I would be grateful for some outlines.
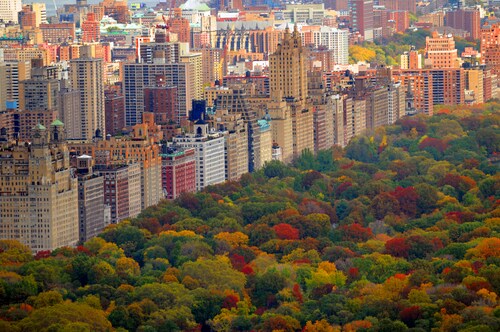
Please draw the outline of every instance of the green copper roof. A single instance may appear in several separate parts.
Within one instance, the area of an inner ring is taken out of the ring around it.
[[[36,130],[46,130],[46,128],[40,123],[39,123],[33,128]]]
[[[63,122],[62,122],[58,119],[57,119],[51,123],[51,126],[64,126]]]

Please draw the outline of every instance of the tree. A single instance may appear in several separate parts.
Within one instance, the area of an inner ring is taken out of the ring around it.
[[[111,323],[107,320],[103,311],[94,309],[87,305],[78,303],[64,302],[52,306],[46,307],[36,310],[28,317],[22,320],[19,325],[22,331],[49,331],[57,329],[66,328],[75,323],[82,323],[81,326],[90,331],[100,331],[104,332],[109,331],[112,329]]]
[[[346,157],[355,160],[362,162],[369,163],[373,163],[377,161],[378,157],[377,152],[373,144],[369,142],[368,137],[362,136],[358,138],[353,138],[349,143],[346,149]]]
[[[189,276],[199,281],[201,286],[210,289],[232,289],[237,292],[241,292],[243,290],[246,280],[245,275],[242,273],[233,269],[230,262],[229,258],[222,256],[217,256],[214,258],[200,258],[193,262],[187,262],[182,265],[181,272],[182,277]]]
[[[274,226],[273,229],[277,236],[281,239],[295,240],[299,238],[299,231],[295,228],[288,224],[284,223],[280,223],[280,224]]]
[[[391,255],[396,257],[400,257],[407,258],[409,254],[408,251],[410,249],[410,245],[407,243],[405,238],[394,238],[392,239],[387,241],[385,245],[386,252]]]
[[[398,214],[400,210],[399,201],[391,194],[386,192],[382,192],[375,197],[372,202],[370,207],[375,217],[380,220],[384,218],[387,214]]]

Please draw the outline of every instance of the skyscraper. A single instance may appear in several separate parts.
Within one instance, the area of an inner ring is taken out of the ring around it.
[[[70,76],[72,87],[80,92],[82,139],[90,140],[96,136],[96,130],[100,131],[101,137],[105,137],[105,111],[104,113],[105,103],[103,76],[104,71],[102,59],[87,58],[71,59],[70,66]]]
[[[308,107],[307,100],[307,92],[306,55],[297,26],[295,25],[293,35],[287,26],[283,39],[279,45],[276,52],[269,56],[270,76],[270,88],[271,100],[276,102],[285,101],[291,112],[293,145],[293,153],[294,157],[299,157],[303,150],[309,149],[314,152],[313,119],[312,110]]]

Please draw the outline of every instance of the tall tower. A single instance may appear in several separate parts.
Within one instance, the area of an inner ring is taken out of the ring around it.
[[[287,26],[282,42],[278,46],[276,52],[269,57],[270,75],[270,90],[271,98],[275,101],[280,101],[284,99],[288,101],[300,101],[305,102],[307,97],[307,84],[306,61],[305,49],[303,48],[301,38],[296,25],[292,34]]]
[[[70,66],[71,83],[74,90],[79,90],[80,94],[82,138],[89,140],[96,136],[98,130],[103,138],[105,135],[105,102],[103,78],[103,63],[102,59],[88,58],[71,59]]]
[[[270,69],[270,93],[272,102],[280,102],[285,101],[290,111],[292,126],[292,143],[293,158],[299,157],[304,150],[314,151],[313,115],[312,110],[307,103],[307,92],[306,51],[302,45],[302,41],[296,24],[291,35],[289,28],[286,28],[282,42],[279,44],[275,53],[269,57]],[[288,154],[286,146],[282,146],[283,152]]]

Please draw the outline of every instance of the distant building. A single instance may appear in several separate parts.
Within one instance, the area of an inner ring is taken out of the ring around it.
[[[0,0],[0,21],[7,23],[9,22],[18,23],[18,14],[22,9],[22,0]]]
[[[426,63],[432,68],[445,69],[458,67],[458,55],[454,39],[452,35],[439,35],[435,30],[431,37],[426,37]]]
[[[82,243],[100,234],[109,223],[110,219],[106,218],[107,207],[104,203],[104,180],[103,176],[94,171],[92,167],[92,157],[85,155],[77,157],[76,166],[76,172],[78,180],[78,198],[79,220],[79,240]]]
[[[207,124],[203,120],[199,120],[194,125],[194,134],[189,134],[173,138],[173,145],[183,148],[195,148],[196,154],[196,190],[199,191],[207,186],[221,183],[225,181],[225,161],[224,136],[220,133],[211,133]]]
[[[94,13],[88,13],[85,21],[81,24],[82,36],[82,41],[85,42],[99,42],[100,40],[100,23],[96,18]]]
[[[170,147],[164,146],[162,153],[160,155],[162,158],[162,186],[166,199],[176,199],[181,193],[190,193],[196,191],[196,165],[195,148],[188,148],[184,149],[173,146]]]
[[[46,250],[53,250],[62,246],[75,246],[79,239],[78,214],[78,180],[71,175],[68,147],[65,141],[63,124],[59,121],[54,121],[48,130],[41,125],[35,126],[31,145],[21,145],[4,143],[4,147],[0,152],[0,220],[0,238],[19,241],[29,247],[34,252]]]
[[[76,59],[70,61],[70,76],[72,88],[80,92],[81,119],[82,139],[90,140],[95,137],[98,131],[103,138],[105,134],[105,107],[104,84],[103,76],[104,72],[103,63],[102,59],[97,59],[87,57]]]
[[[481,36],[481,24],[480,11],[475,8],[462,8],[455,10],[446,12],[445,19],[445,25],[453,28],[467,31],[473,39],[479,39]]]
[[[287,27],[285,31],[283,39],[275,53],[269,56],[270,78],[270,92],[272,101],[285,101],[291,112],[293,148],[293,156],[298,158],[304,150],[314,151],[313,118],[313,114],[307,104],[306,52],[296,25],[292,35]],[[283,145],[277,142],[283,149]]]
[[[132,163],[127,165],[96,166],[96,168],[103,177],[104,183],[104,205],[110,205],[111,223],[117,223],[127,218],[134,218],[141,212],[141,168],[139,163]]]

